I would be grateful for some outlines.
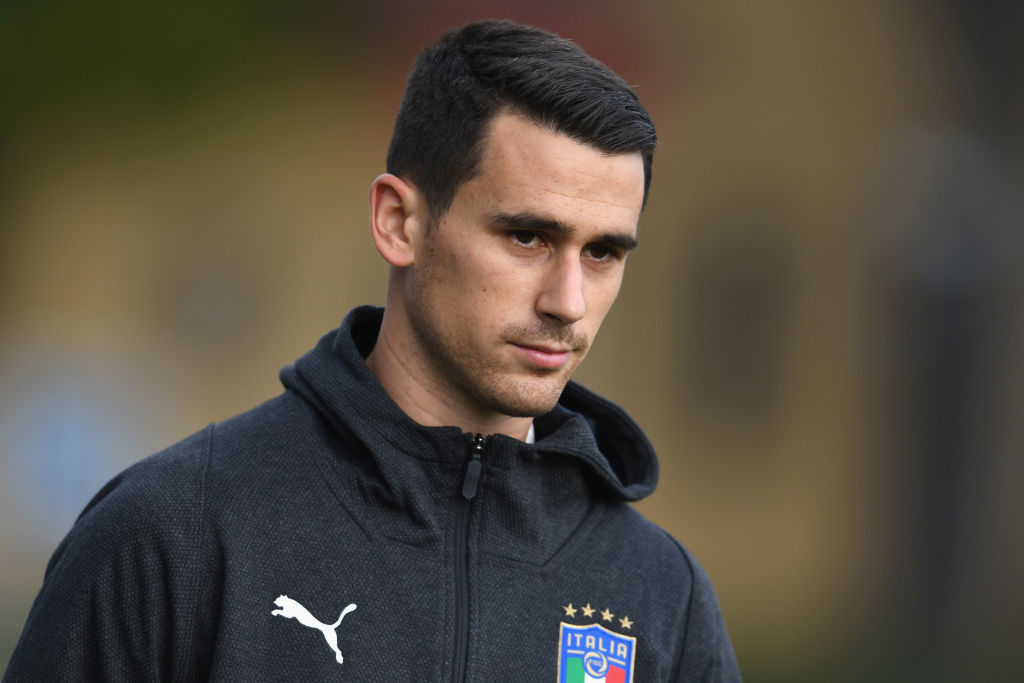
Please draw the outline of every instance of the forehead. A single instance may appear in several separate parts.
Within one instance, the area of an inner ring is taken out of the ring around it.
[[[491,204],[487,209],[509,212],[530,211],[543,215],[548,214],[567,222],[616,229],[635,229],[642,205],[644,176],[641,153],[610,154],[514,113],[502,113],[495,117],[485,138],[481,158],[480,173],[465,183],[464,188],[476,200]]]

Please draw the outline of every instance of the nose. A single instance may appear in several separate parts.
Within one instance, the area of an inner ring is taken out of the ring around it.
[[[582,266],[579,259],[567,255],[553,264],[546,277],[537,300],[537,311],[541,316],[554,318],[565,324],[571,324],[583,318],[586,312],[586,303],[584,293],[584,280]]]

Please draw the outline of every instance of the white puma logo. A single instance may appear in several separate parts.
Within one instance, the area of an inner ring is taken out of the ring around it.
[[[276,609],[271,612],[272,615],[288,618],[294,618],[302,625],[320,630],[323,634],[328,644],[335,653],[337,662],[343,663],[343,656],[337,645],[337,638],[336,629],[347,614],[357,608],[356,603],[349,604],[341,613],[337,621],[333,624],[324,624],[318,620],[305,608],[301,604],[285,595],[281,595],[273,602],[281,609]]]

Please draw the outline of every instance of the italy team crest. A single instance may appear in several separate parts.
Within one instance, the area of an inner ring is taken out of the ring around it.
[[[562,622],[560,626],[559,665],[558,683],[632,683],[633,677],[636,638],[615,633],[596,623],[584,626],[573,625]]]

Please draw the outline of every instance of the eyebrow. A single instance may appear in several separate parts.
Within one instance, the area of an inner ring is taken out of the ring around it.
[[[529,212],[520,212],[513,214],[498,212],[490,215],[490,220],[494,224],[516,229],[541,231],[566,236],[571,236],[577,232],[576,228],[559,220],[542,216]],[[626,251],[630,251],[638,247],[638,241],[636,237],[627,234],[607,232],[597,235],[593,242],[610,246]]]

